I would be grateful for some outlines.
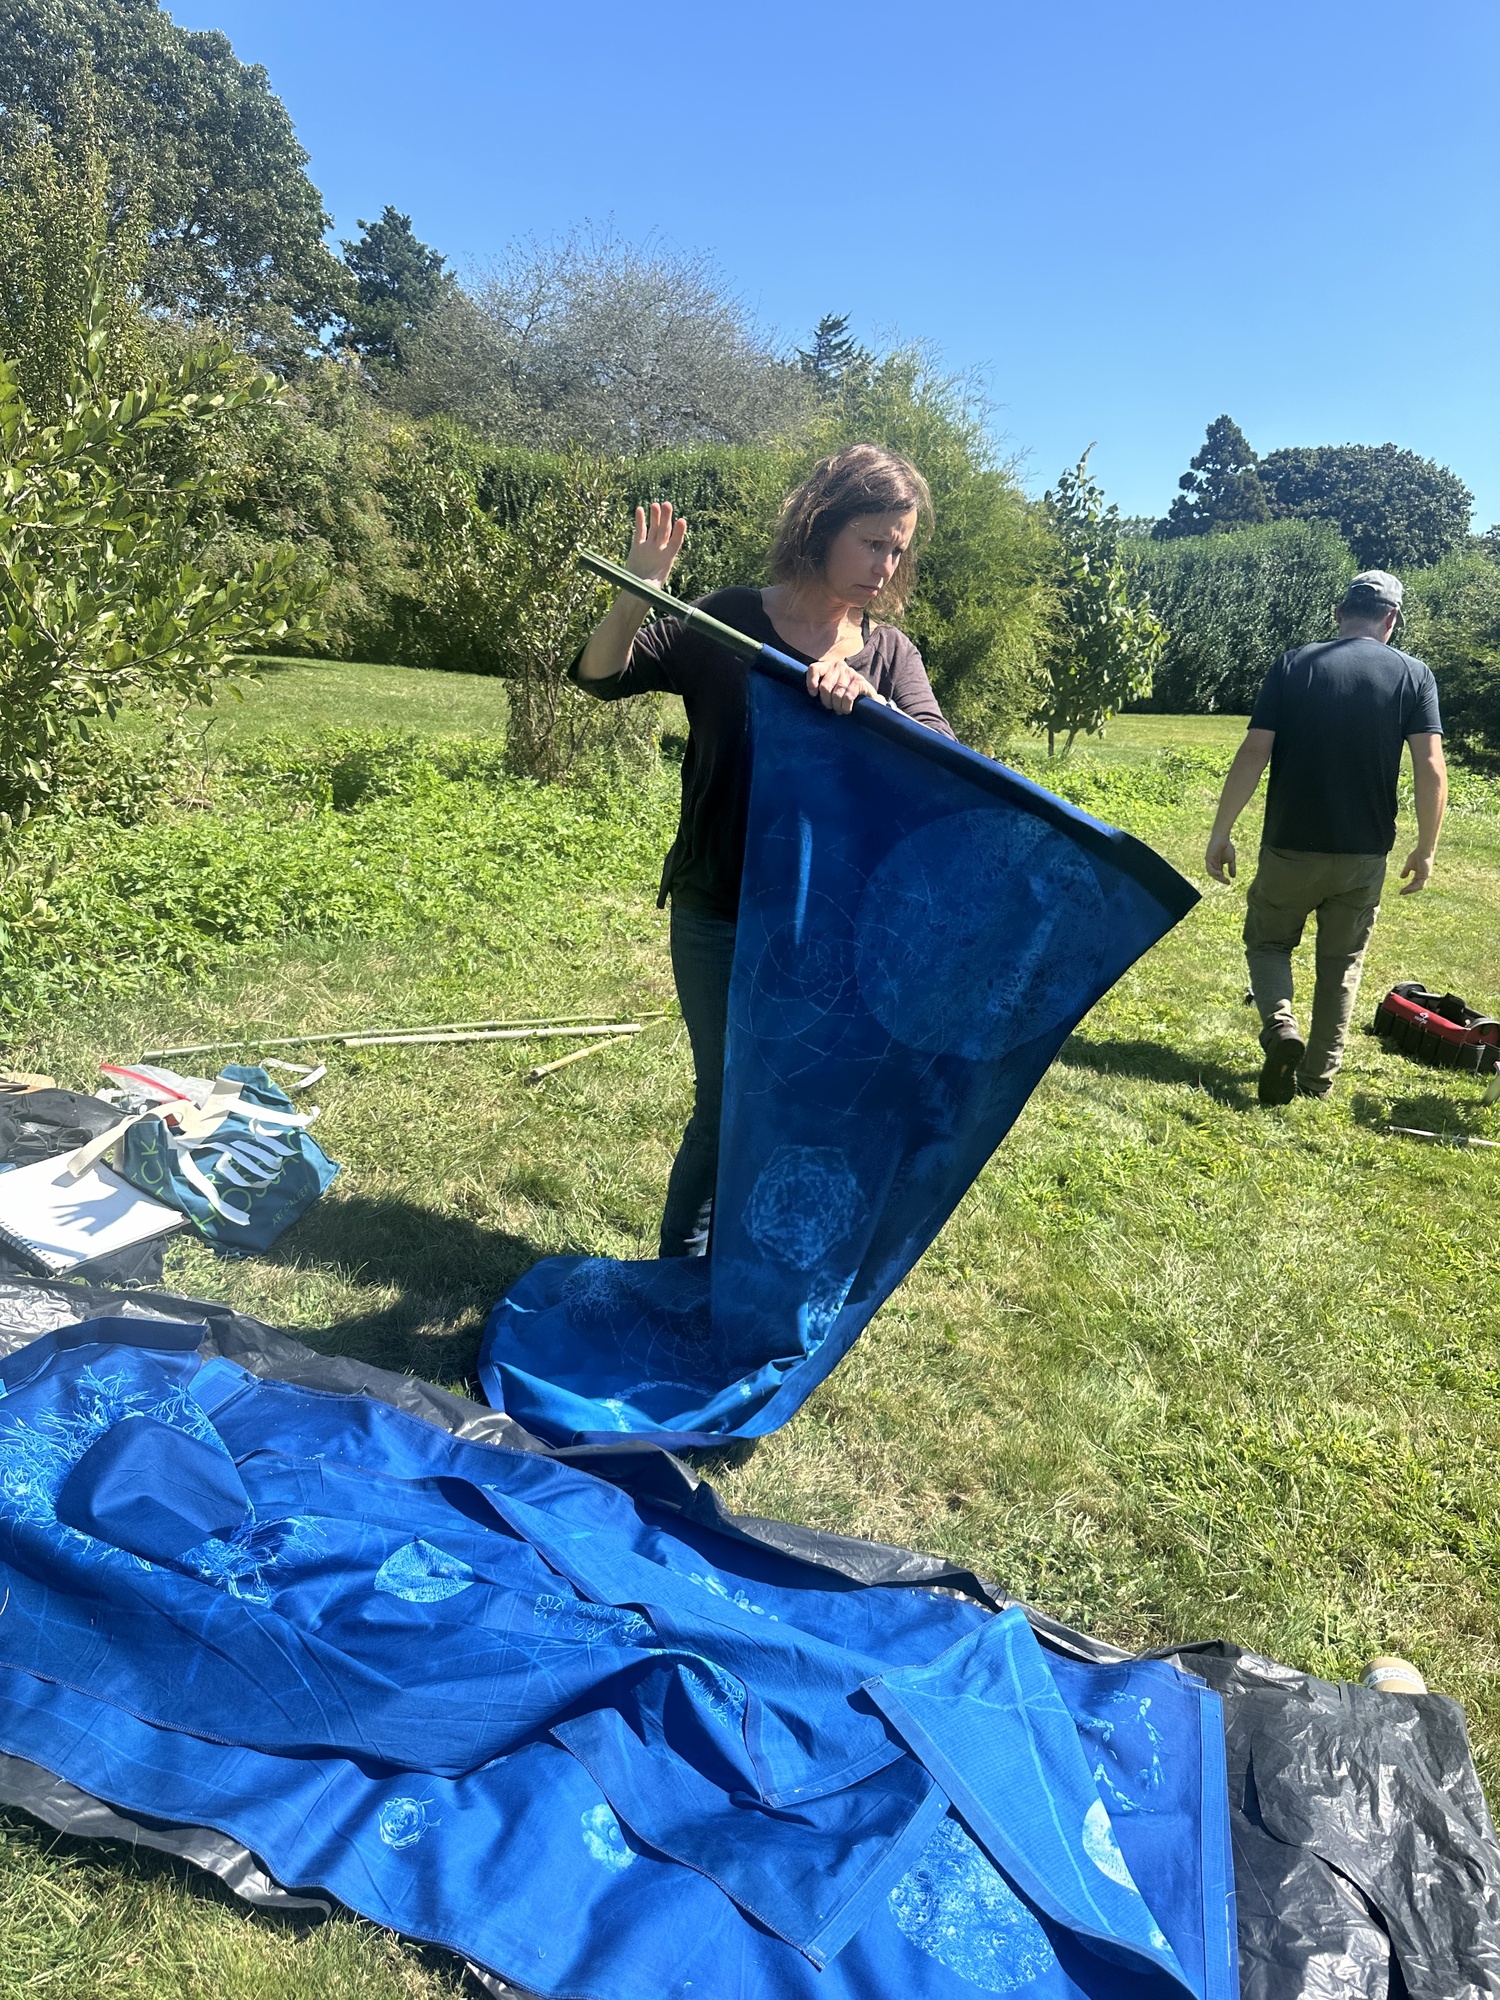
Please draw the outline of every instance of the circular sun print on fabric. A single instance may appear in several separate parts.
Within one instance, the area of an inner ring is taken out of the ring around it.
[[[860,905],[856,947],[859,988],[865,1004],[894,1039],[918,1050],[984,1061],[1054,1028],[1094,994],[1105,905],[1097,877],[1086,856],[1065,837],[1033,815],[975,809],[936,820],[896,844],[872,872]]]

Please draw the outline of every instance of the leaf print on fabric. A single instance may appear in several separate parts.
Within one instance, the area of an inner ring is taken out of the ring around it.
[[[442,1823],[428,1814],[428,1800],[409,1796],[399,1796],[386,1801],[380,1808],[377,1822],[380,1838],[385,1845],[396,1851],[405,1850],[415,1845],[428,1830]]]
[[[381,1565],[374,1579],[375,1590],[412,1602],[436,1602],[450,1598],[471,1587],[474,1581],[474,1573],[468,1564],[419,1537],[393,1552]]]
[[[959,1977],[986,1992],[1009,1995],[1018,1992],[1056,1965],[1055,1953],[1040,1923],[956,1821],[950,1816],[940,1822],[915,1865],[890,1893],[887,1905],[907,1940]]]
[[[645,1618],[627,1609],[544,1593],[535,1600],[536,1617],[549,1628],[552,1636],[591,1644],[636,1645],[649,1644],[656,1638],[653,1628]]]
[[[580,1818],[584,1847],[594,1860],[613,1872],[622,1872],[636,1860],[635,1853],[627,1844],[622,1828],[608,1804],[601,1802],[586,1810]]]

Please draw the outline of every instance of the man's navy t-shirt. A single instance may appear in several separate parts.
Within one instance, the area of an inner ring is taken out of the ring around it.
[[[1395,840],[1398,773],[1403,745],[1410,734],[1442,732],[1436,685],[1428,665],[1373,638],[1358,637],[1305,646],[1285,654],[1269,672],[1251,714],[1249,727],[1274,731],[1263,839],[1267,846],[1297,851],[1388,854]]]

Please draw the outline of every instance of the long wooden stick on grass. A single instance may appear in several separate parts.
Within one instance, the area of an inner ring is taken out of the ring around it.
[[[613,1023],[606,1014],[537,1017],[422,1025],[396,1029],[363,1028],[275,1037],[243,1036],[235,1039],[143,1051],[141,1060],[152,1061],[166,1058],[247,1049],[260,1049],[308,1045],[369,1043],[402,1036],[418,1037],[468,1034],[529,1035],[539,1039],[546,1034],[615,1031],[623,1027],[637,1028],[641,1023]],[[659,1016],[641,1016],[642,1023]]]
[[[576,1037],[597,1033],[606,1034],[610,1040],[624,1039],[642,1032],[644,1024],[637,1022],[599,1023],[586,1026],[568,1026],[525,1028],[504,1028],[463,1031],[418,1031],[348,1037],[342,1045],[351,1048],[414,1044],[450,1043],[505,1040],[529,1040]]]

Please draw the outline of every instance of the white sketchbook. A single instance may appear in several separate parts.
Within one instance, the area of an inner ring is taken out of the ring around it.
[[[75,1178],[67,1169],[68,1154],[0,1174],[0,1242],[34,1260],[53,1276],[91,1260],[179,1228],[187,1221],[182,1213],[143,1194],[106,1167],[96,1164]]]

